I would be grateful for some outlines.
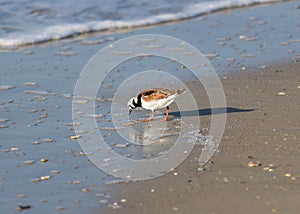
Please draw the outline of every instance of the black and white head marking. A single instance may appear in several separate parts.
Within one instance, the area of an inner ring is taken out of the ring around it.
[[[141,102],[141,95],[138,95],[138,97],[131,98],[128,102],[128,105],[127,103],[129,111],[129,115],[131,114],[132,110],[138,107],[142,107]]]

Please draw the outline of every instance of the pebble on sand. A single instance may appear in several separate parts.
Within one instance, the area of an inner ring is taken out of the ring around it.
[[[26,195],[24,194],[19,194],[18,193],[17,198],[26,198]]]
[[[104,115],[102,114],[88,114],[87,117],[92,118],[104,118]]]
[[[53,170],[49,173],[54,174],[60,174],[62,172],[58,170]]]
[[[81,135],[74,135],[76,136],[71,136],[70,138],[71,140],[75,140],[81,138]]]
[[[33,160],[27,160],[23,162],[25,163],[23,164],[29,164],[27,165],[33,164],[36,162]]]
[[[293,175],[290,173],[285,173],[285,177],[291,177]]]
[[[259,161],[254,162],[252,161],[248,163],[248,167],[253,168],[253,167],[257,167],[261,166],[261,163],[257,162]]]
[[[287,94],[284,92],[279,92],[278,95],[281,96],[285,96]]]
[[[87,188],[84,188],[80,191],[86,193],[91,191]]]
[[[24,86],[31,86],[35,87],[39,85],[38,84],[34,82],[26,82],[25,81]]]
[[[80,184],[80,181],[73,180],[75,181],[70,181],[66,183],[68,184]]]
[[[54,142],[54,140],[50,138],[45,138],[41,141],[49,143]]]
[[[60,206],[58,207],[56,207],[57,212],[58,211],[61,211],[66,209],[66,207]]]
[[[102,199],[98,202],[102,204],[107,204],[109,201],[106,199]]]
[[[4,85],[0,86],[0,91],[4,90],[8,90],[16,88],[15,86],[7,85]]]
[[[48,180],[52,177],[48,175],[44,175],[46,176],[41,176],[40,179],[43,180]]]
[[[30,144],[34,145],[39,145],[41,143],[39,141],[35,141]]]
[[[40,179],[39,178],[35,178],[31,180],[31,182],[36,183],[40,182]]]
[[[116,202],[112,202],[114,203],[108,204],[108,208],[109,207],[113,209],[117,209],[122,208],[122,205],[120,205]]]
[[[56,96],[57,94],[58,93],[53,93],[45,91],[39,90],[25,90],[24,93],[27,94],[34,94],[44,96]]]
[[[77,53],[72,51],[67,51],[63,52],[59,52],[55,53],[55,56],[67,56],[65,57],[73,56],[77,55]]]
[[[18,205],[16,209],[20,211],[25,210],[29,210],[31,207],[31,205]]]
[[[127,199],[123,198],[120,200],[120,202],[125,203],[127,202]]]

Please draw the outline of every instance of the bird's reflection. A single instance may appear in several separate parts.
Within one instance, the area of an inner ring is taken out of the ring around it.
[[[181,122],[180,120],[172,120],[168,122],[163,122],[159,119],[156,118],[154,121],[148,122],[136,122],[131,126],[129,130],[131,143],[136,145],[140,145],[144,157],[154,157],[168,151],[174,144],[180,132]]]

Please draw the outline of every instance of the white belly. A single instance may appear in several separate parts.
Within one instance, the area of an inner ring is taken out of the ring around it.
[[[142,98],[142,104],[143,108],[151,110],[154,110],[162,108],[169,106],[173,101],[174,103],[174,101],[177,96],[177,94],[175,94],[167,98],[163,99],[156,100],[150,101],[144,101]]]

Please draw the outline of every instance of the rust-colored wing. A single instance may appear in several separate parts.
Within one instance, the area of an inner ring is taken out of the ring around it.
[[[157,100],[169,97],[171,95],[176,93],[176,91],[166,89],[158,88],[151,88],[153,89],[148,89],[140,93],[144,101],[148,101]]]

